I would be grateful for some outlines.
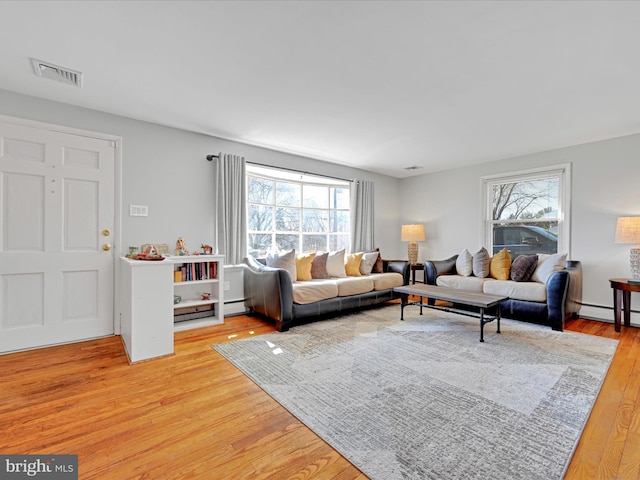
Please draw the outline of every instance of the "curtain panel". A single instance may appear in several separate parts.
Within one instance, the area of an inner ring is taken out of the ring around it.
[[[225,265],[236,265],[241,263],[246,254],[246,181],[245,177],[246,171],[246,162],[244,157],[220,153],[215,162],[215,177],[216,199],[215,212],[216,248],[219,253],[225,255]]]
[[[351,225],[352,230],[351,235],[352,240],[351,251],[356,252],[368,250],[375,248],[374,230],[374,182],[365,180],[354,180],[352,188],[351,203],[352,220]]]

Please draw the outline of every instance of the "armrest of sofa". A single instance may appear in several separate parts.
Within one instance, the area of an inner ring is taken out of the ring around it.
[[[552,273],[549,277],[546,283],[546,289],[548,316],[548,320],[550,325],[553,330],[562,331],[564,325],[566,306],[566,301],[569,283],[569,272],[566,270],[560,270]]]
[[[391,272],[400,273],[403,277],[403,285],[408,285],[410,281],[410,263],[405,260],[383,260],[383,272]]]
[[[293,297],[292,280],[289,274],[285,269],[269,267],[264,265],[252,257],[245,257],[244,262],[244,276],[245,306],[251,310],[275,320],[277,329],[282,332],[288,330],[293,318]]]
[[[427,260],[425,263],[425,275],[426,283],[430,285],[436,285],[436,278],[441,275],[452,274],[456,274],[456,261],[458,256],[457,254],[445,260]]]
[[[567,294],[566,307],[566,311],[565,313],[567,317],[577,317],[579,313],[582,303],[582,292],[583,286],[581,261],[566,261],[565,268],[569,273],[569,286]]]

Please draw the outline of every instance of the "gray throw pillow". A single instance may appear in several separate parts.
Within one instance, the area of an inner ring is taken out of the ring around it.
[[[490,270],[490,264],[491,258],[488,252],[484,246],[480,250],[473,255],[473,263],[472,267],[474,276],[482,278],[489,276]]]
[[[513,262],[511,267],[510,276],[511,280],[518,282],[525,282],[530,280],[537,267],[538,261],[538,255],[519,255]]]

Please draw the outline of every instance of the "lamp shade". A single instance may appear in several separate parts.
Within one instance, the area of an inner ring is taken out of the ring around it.
[[[424,225],[420,224],[411,224],[407,225],[402,225],[401,236],[401,241],[416,242],[420,242],[425,241],[425,232]]]
[[[620,217],[617,219],[615,243],[622,244],[635,244],[640,245],[640,216],[635,217]]]

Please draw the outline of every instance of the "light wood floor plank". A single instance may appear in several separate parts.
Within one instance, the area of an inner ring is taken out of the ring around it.
[[[122,480],[145,479],[265,479],[270,478],[364,480],[365,476],[216,352],[210,345],[275,331],[274,325],[257,318],[240,316],[227,319],[223,325],[176,333],[175,355],[129,366],[119,336],[0,356],[0,453],[78,453],[81,479],[116,478]],[[638,479],[640,466],[640,336],[637,328],[624,328],[617,334],[611,324],[584,320],[568,321],[567,330],[621,339],[620,345],[565,478],[580,480],[601,478]]]

